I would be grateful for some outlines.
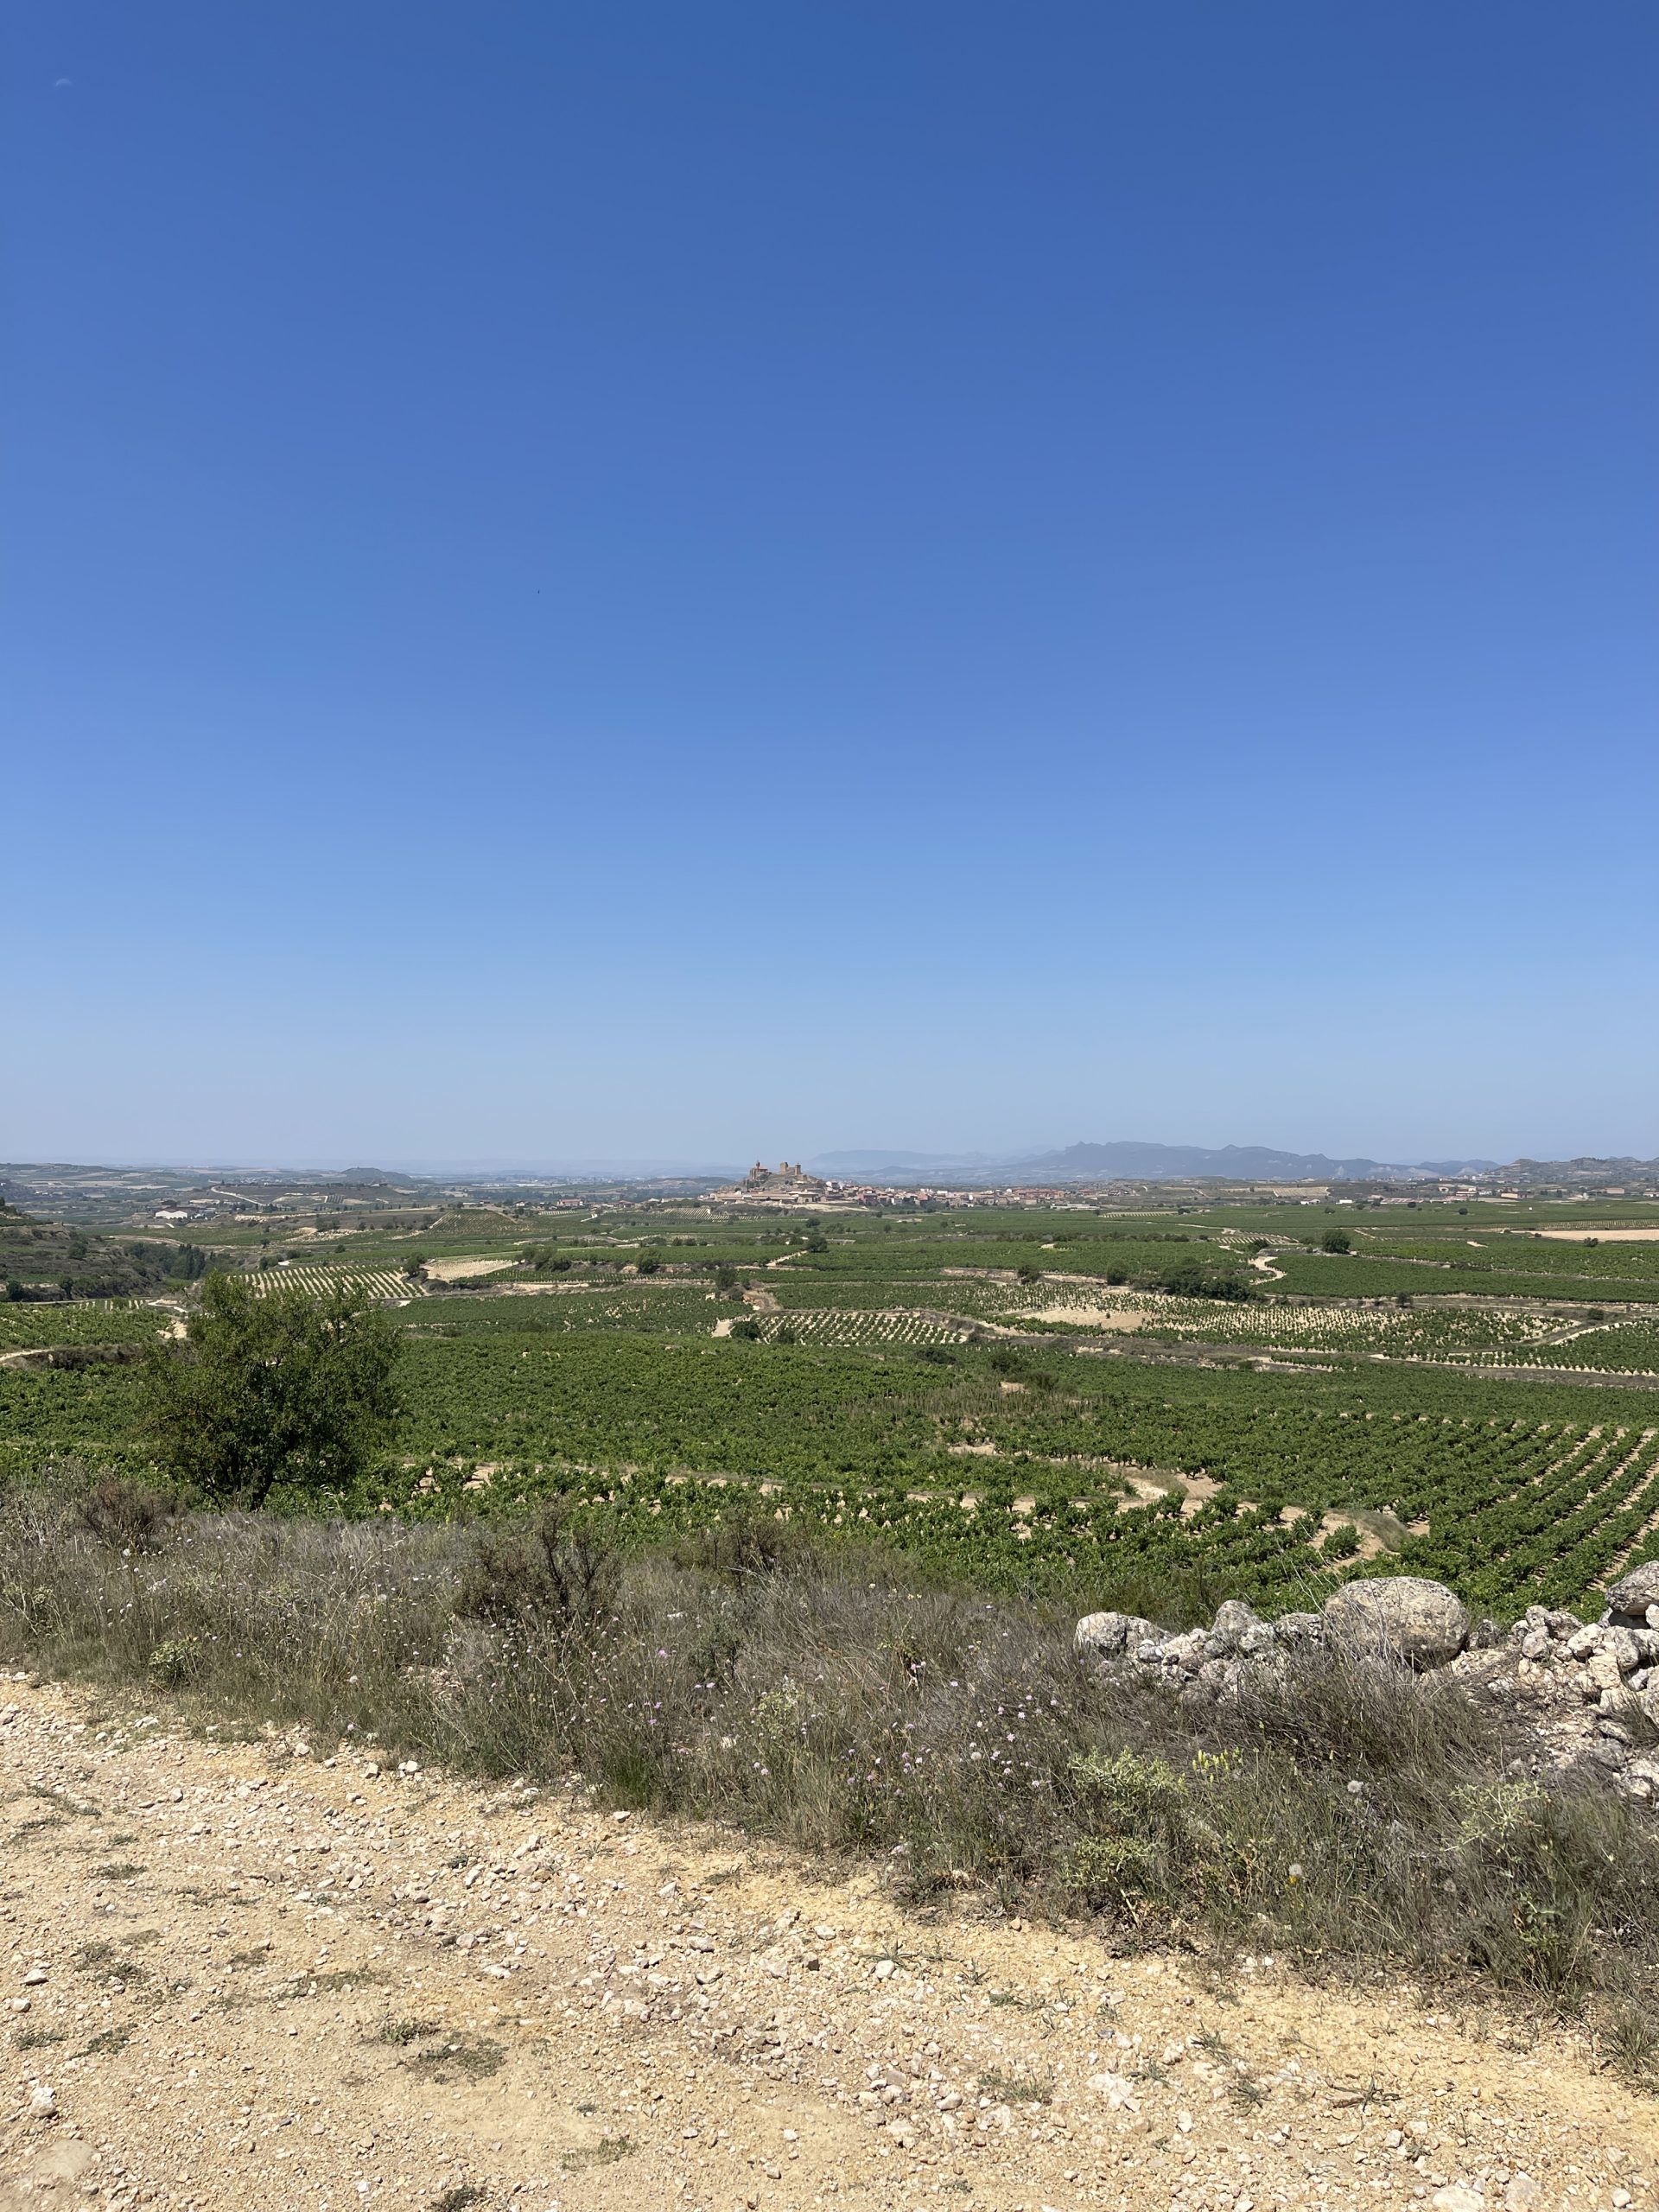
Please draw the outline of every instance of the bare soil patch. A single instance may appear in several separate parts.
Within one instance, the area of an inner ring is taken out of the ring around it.
[[[1045,1322],[1070,1326],[1085,1326],[1103,1331],[1131,1332],[1148,1317],[1144,1311],[1122,1306],[1058,1304],[1042,1308],[1030,1318]]]
[[[1610,1243],[1659,1242],[1659,1226],[1596,1230],[1592,1229],[1551,1230],[1536,1230],[1529,1233],[1551,1241]]]

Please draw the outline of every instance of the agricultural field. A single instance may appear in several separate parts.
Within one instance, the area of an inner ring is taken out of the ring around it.
[[[1368,1247],[1347,1257],[1275,1249],[1272,1262],[1281,1273],[1283,1291],[1317,1298],[1470,1295],[1508,1299],[1659,1303],[1659,1268],[1650,1263],[1613,1273],[1547,1267],[1534,1271],[1527,1264],[1539,1246],[1500,1255],[1506,1263],[1502,1268],[1478,1261],[1474,1254],[1444,1258],[1374,1254]]]
[[[1650,1376],[1659,1381],[1659,1317],[1649,1310],[1638,1315],[1578,1330],[1566,1341],[1554,1346],[1535,1344],[1515,1354],[1515,1365],[1548,1365],[1559,1371],[1604,1372]]]
[[[408,1325],[423,1338],[529,1338],[580,1332],[711,1335],[719,1317],[737,1318],[744,1310],[739,1302],[717,1302],[715,1294],[699,1287],[602,1286],[562,1290],[550,1295],[512,1295],[495,1299],[453,1295],[433,1300]]]
[[[424,1294],[425,1284],[405,1276],[400,1270],[365,1266],[299,1262],[278,1265],[255,1272],[254,1287],[262,1294],[302,1291],[313,1297],[325,1296],[340,1289],[355,1288],[374,1300],[399,1300]]]
[[[552,1489],[575,1492],[635,1542],[668,1541],[741,1503],[825,1535],[891,1544],[940,1574],[1090,1604],[1242,1593],[1270,1608],[1311,1602],[1338,1576],[1390,1564],[1450,1579],[1501,1618],[1534,1601],[1581,1603],[1628,1560],[1659,1546],[1659,1248],[1557,1243],[1440,1218],[1427,1229],[1316,1207],[1129,1217],[1071,1211],[709,1218],[706,1210],[620,1206],[554,1221],[502,1212],[337,1238],[283,1265],[257,1245],[228,1254],[264,1287],[357,1285],[391,1310],[405,1341],[403,1423],[393,1451],[351,1510],[488,1515]],[[138,1370],[114,1362],[77,1369],[0,1365],[0,1475],[22,1478],[60,1457],[142,1471],[149,1463]],[[137,1343],[171,1322],[189,1286],[171,1284],[156,1303],[0,1305],[0,1350]],[[483,1278],[472,1288],[410,1279],[410,1258],[452,1262],[434,1274]],[[1376,1268],[1403,1276],[1410,1302],[1363,1287]],[[1317,1249],[1335,1224],[1350,1236],[1351,1255]]]
[[[816,1313],[912,1313],[927,1327],[942,1313],[1002,1330],[1063,1335],[1111,1334],[1114,1338],[1500,1367],[1522,1364],[1571,1371],[1654,1372],[1659,1304],[1614,1319],[1590,1319],[1598,1309],[1515,1299],[1469,1302],[1470,1294],[1427,1295],[1421,1275],[1409,1299],[1312,1299],[1293,1295],[1270,1275],[1257,1275],[1258,1294],[1244,1302],[1105,1286],[1098,1277],[1071,1277],[1050,1269],[1034,1284],[951,1268],[921,1285],[910,1274],[873,1281],[806,1272],[794,1264],[764,1281],[804,1339]],[[815,1333],[810,1341],[874,1341],[869,1323],[829,1338]]]
[[[1260,1346],[1264,1349],[1494,1365],[1528,1363],[1562,1368],[1604,1363],[1584,1359],[1581,1347],[1588,1339],[1610,1333],[1553,1311],[1515,1307],[1406,1306],[1386,1303],[1350,1305],[1274,1299],[1237,1306],[1220,1307],[1213,1301],[1128,1293],[1098,1308],[1099,1319],[1090,1322],[1090,1307],[1053,1299],[1029,1308],[1028,1318],[1054,1330],[1099,1326],[1158,1340]],[[1004,1318],[1018,1322],[1020,1312],[1011,1306]],[[1626,1334],[1622,1341],[1637,1349],[1637,1339]]]
[[[869,1307],[834,1306],[810,1307],[754,1318],[760,1341],[843,1346],[914,1346],[964,1342],[973,1324],[966,1319],[953,1324],[935,1315],[896,1305]]]
[[[1463,1223],[1430,1236],[1416,1230],[1402,1234],[1357,1217],[1338,1224],[1353,1246],[1347,1255],[1318,1250],[1319,1236],[1305,1227],[1300,1240],[1274,1245],[1274,1264],[1285,1270],[1286,1287],[1317,1294],[1383,1294],[1426,1289],[1438,1274],[1437,1291],[1561,1300],[1586,1298],[1605,1302],[1626,1300],[1659,1301],[1659,1241],[1602,1241],[1587,1230],[1582,1241],[1559,1242],[1552,1236],[1516,1229],[1497,1230]]]
[[[427,1370],[411,1465],[389,1492],[396,1503],[453,1503],[482,1464],[493,1470],[479,1498],[574,1483],[638,1529],[695,1526],[741,1486],[817,1529],[868,1532],[1001,1586],[1107,1580],[1187,1567],[1281,1604],[1347,1562],[1338,1532],[1380,1516],[1401,1564],[1452,1579],[1495,1611],[1579,1596],[1606,1578],[1659,1524],[1659,1404],[1577,1391],[1413,1377],[1379,1370],[1373,1379],[1102,1366],[1086,1357],[957,1351],[935,1364],[916,1353],[592,1336],[557,1351],[507,1340],[465,1344],[471,1358]]]
[[[174,1317],[174,1313],[137,1300],[77,1301],[64,1304],[0,1303],[0,1356],[12,1351],[86,1344],[150,1342]]]

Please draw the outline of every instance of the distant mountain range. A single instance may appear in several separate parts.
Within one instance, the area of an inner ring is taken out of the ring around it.
[[[1319,1154],[1298,1154],[1261,1146],[1227,1146],[1217,1148],[1121,1141],[1106,1143],[1081,1142],[1019,1162],[1070,1176],[1091,1176],[1137,1180],[1198,1177],[1243,1180],[1351,1180],[1490,1173],[1501,1163],[1485,1158],[1389,1164],[1364,1157],[1339,1159]]]
[[[1112,1143],[1079,1142],[1058,1150],[1000,1158],[984,1154],[944,1155],[895,1150],[850,1150],[821,1154],[809,1163],[815,1173],[840,1179],[886,1176],[908,1180],[952,1179],[971,1181],[1033,1179],[1150,1181],[1204,1177],[1236,1181],[1384,1180],[1490,1173],[1501,1164],[1485,1158],[1399,1163],[1297,1153],[1262,1146],[1227,1146],[1217,1148],[1122,1140]]]

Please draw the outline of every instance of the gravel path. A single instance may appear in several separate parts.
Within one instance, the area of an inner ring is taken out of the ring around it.
[[[1656,2113],[1577,2042],[1395,1988],[1311,1993],[1264,1958],[1211,1984],[1192,1959],[1113,1960],[1102,1942],[952,1911],[930,1923],[904,1915],[872,1873],[804,1866],[716,1829],[677,1830],[594,1809],[573,1791],[487,1790],[427,1772],[382,1773],[370,1752],[286,1738],[223,1743],[188,1733],[175,1713],[0,1678],[0,1980],[7,2079],[0,2113],[0,2209],[83,2204],[339,2212],[358,2205],[568,2212],[917,2206],[1219,2212],[1421,2203],[1437,2212],[1647,2208],[1659,2164]]]

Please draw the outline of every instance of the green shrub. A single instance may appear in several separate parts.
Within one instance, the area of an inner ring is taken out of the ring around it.
[[[151,1680],[162,1687],[182,1687],[196,1680],[202,1669],[203,1652],[200,1638],[188,1634],[167,1639],[153,1649],[147,1662],[147,1671]]]
[[[279,1484],[343,1492],[361,1477],[388,1436],[398,1403],[393,1382],[403,1342],[386,1316],[351,1287],[317,1299],[297,1290],[274,1290],[264,1296],[248,1280],[218,1272],[207,1274],[183,1344],[156,1344],[149,1355],[147,1421],[165,1463],[176,1476],[212,1501],[246,1507],[262,1505]]]

